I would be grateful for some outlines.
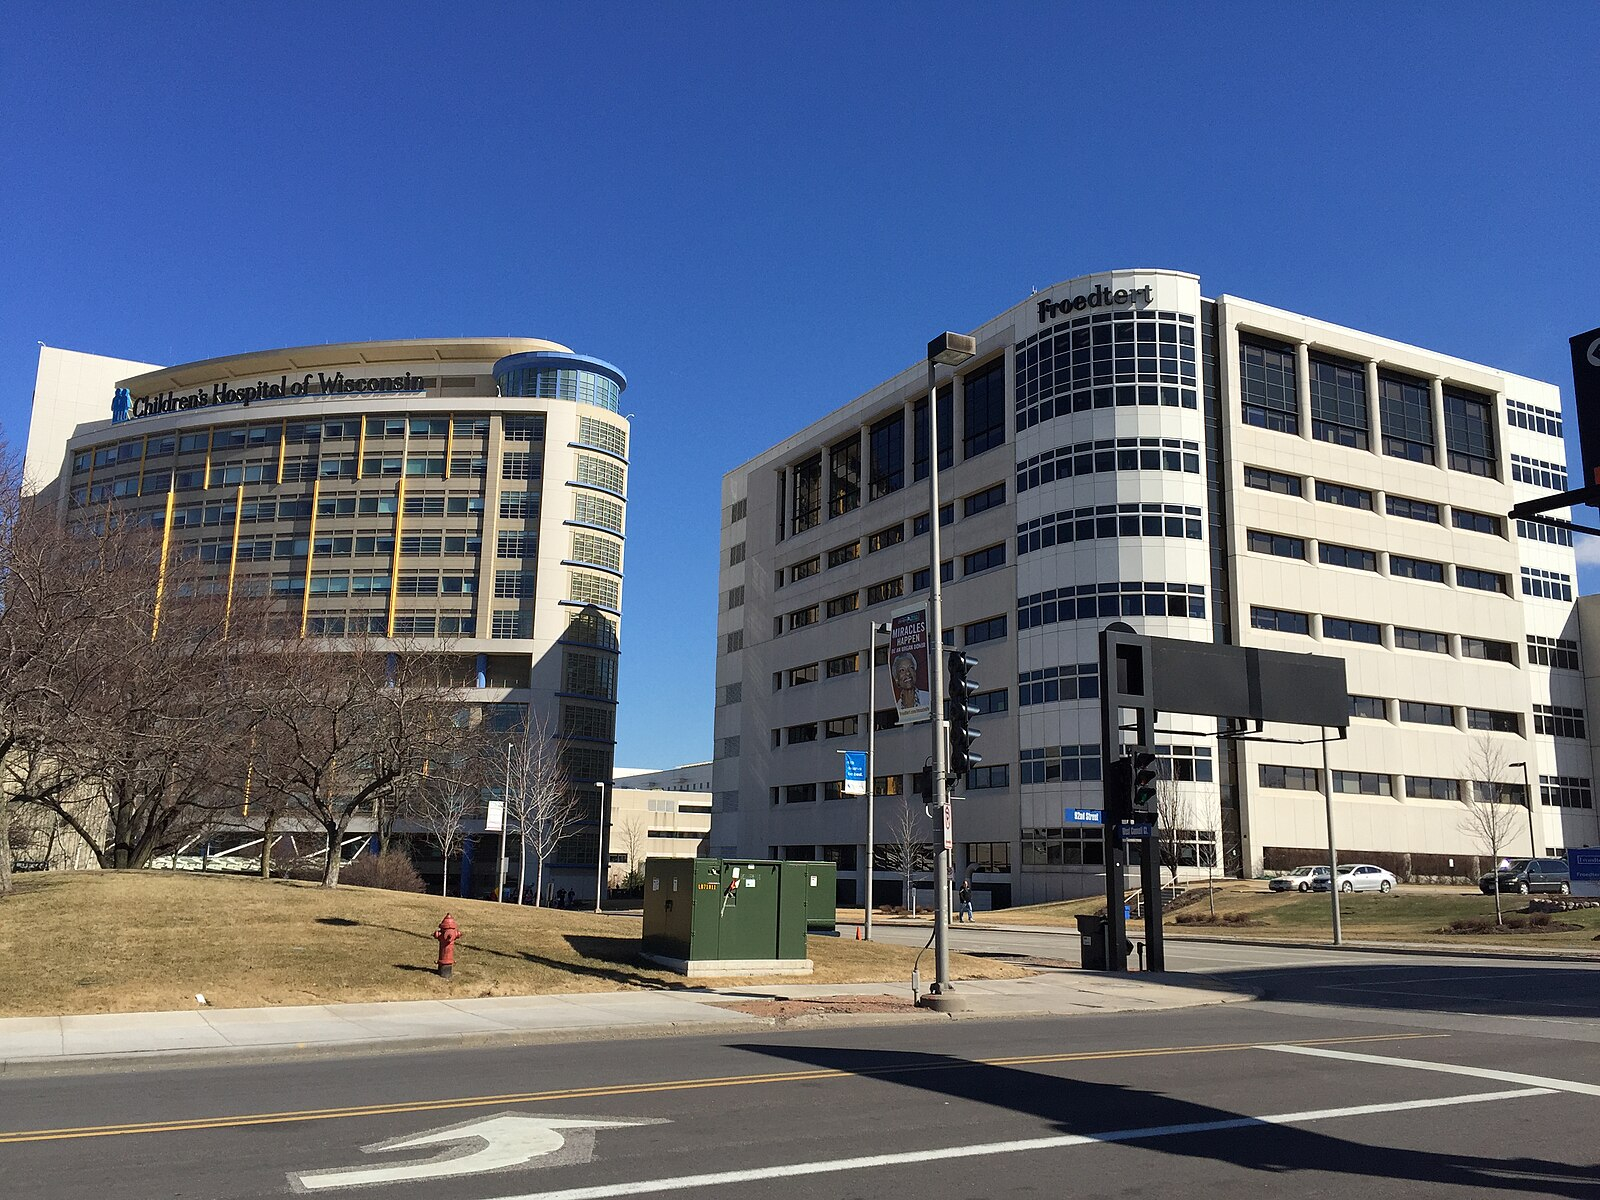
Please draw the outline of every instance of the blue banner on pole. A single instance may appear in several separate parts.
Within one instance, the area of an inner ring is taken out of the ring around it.
[[[867,791],[866,785],[867,757],[865,752],[847,751],[844,755],[844,778],[843,795],[864,796]]]

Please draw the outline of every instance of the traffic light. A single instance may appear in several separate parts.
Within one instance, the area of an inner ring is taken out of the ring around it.
[[[933,793],[931,767],[925,767],[914,774],[914,785],[924,804],[927,805],[933,803]]]
[[[1118,757],[1110,762],[1103,785],[1104,805],[1104,820],[1108,826],[1116,826],[1129,819],[1132,788],[1132,761],[1125,757]]]
[[[1146,749],[1135,748],[1130,761],[1132,774],[1131,789],[1131,808],[1133,819],[1152,821],[1157,817],[1158,810],[1157,761],[1155,754]]]
[[[971,749],[981,733],[970,726],[971,719],[979,710],[970,702],[977,691],[977,681],[968,674],[977,664],[976,660],[960,651],[950,651],[948,658],[948,681],[947,718],[949,729],[949,773],[956,777],[964,776],[983,759]]]

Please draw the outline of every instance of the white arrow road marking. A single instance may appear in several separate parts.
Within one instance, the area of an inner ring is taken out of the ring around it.
[[[1290,1045],[1265,1045],[1262,1049],[1285,1053],[1457,1075],[1600,1097],[1600,1085],[1576,1081],[1426,1060],[1407,1059]]]
[[[1073,1134],[850,1158],[784,1164],[769,1167],[577,1187],[508,1197],[503,1200],[601,1200],[790,1178],[932,1162],[991,1157],[1003,1154],[1052,1150],[1061,1148],[1145,1141],[1167,1137],[1288,1125],[1301,1125],[1333,1119],[1485,1103],[1557,1094],[1549,1088],[1525,1088],[1458,1096],[1285,1113],[1079,1135]]]
[[[451,1147],[432,1157],[378,1166],[345,1167],[288,1175],[291,1188],[301,1193],[338,1188],[349,1188],[513,1170],[534,1162],[543,1167],[591,1160],[595,1129],[667,1123],[662,1119],[561,1118],[510,1111],[361,1147],[363,1153],[384,1153],[433,1146]]]

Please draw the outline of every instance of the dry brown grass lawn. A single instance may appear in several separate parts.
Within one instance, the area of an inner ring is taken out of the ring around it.
[[[213,1007],[237,1007],[690,987],[682,977],[638,961],[640,918],[542,909],[347,887],[327,892],[312,884],[160,871],[54,873],[18,877],[16,893],[0,904],[0,1016],[195,1009],[197,992]],[[816,973],[771,982],[846,983],[909,980],[914,949],[818,936],[809,940]],[[448,909],[463,928],[452,981],[436,978],[434,930]],[[1007,964],[953,954],[952,969],[957,978],[1013,977],[1025,973]]]

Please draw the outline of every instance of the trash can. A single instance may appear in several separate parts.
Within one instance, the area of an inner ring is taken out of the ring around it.
[[[1100,915],[1080,915],[1076,917],[1080,938],[1080,960],[1083,969],[1104,971],[1108,969],[1107,956],[1107,919]]]

